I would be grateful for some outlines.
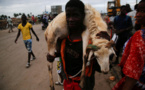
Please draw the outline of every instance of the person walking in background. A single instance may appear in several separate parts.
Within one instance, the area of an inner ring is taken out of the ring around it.
[[[126,13],[128,13],[132,11],[130,7],[130,4],[126,4]]]
[[[43,31],[46,27],[47,29],[48,23],[48,17],[46,13],[44,16],[43,14],[42,21],[42,29]]]
[[[12,20],[9,16],[7,20],[7,21],[9,29],[8,33],[10,33],[11,30],[13,33],[13,25]]]
[[[63,66],[62,59],[60,53],[60,47],[62,40],[63,39],[58,39],[57,42],[56,46],[55,57],[56,57],[55,60],[57,63],[57,71],[58,77],[58,81],[55,82],[55,85],[63,85],[63,81],[64,81],[65,74],[63,70]]]
[[[121,6],[121,14],[120,15],[115,17],[114,22],[114,28],[115,30],[114,31],[118,36],[119,37],[117,42],[116,45],[116,50],[117,48],[116,55],[117,55],[116,62],[114,63],[118,63],[119,59],[118,61],[119,57],[119,55],[122,48],[124,44],[128,39],[131,35],[131,31],[133,27],[132,26],[132,22],[130,17],[126,15],[126,6]]]
[[[33,54],[32,47],[32,37],[30,31],[30,29],[35,36],[37,41],[39,41],[39,39],[33,29],[31,24],[28,22],[27,23],[27,18],[25,14],[23,14],[21,18],[22,21],[23,22],[18,25],[18,32],[17,36],[15,40],[15,43],[17,43],[17,39],[19,38],[20,34],[21,31],[22,33],[25,46],[28,51],[28,63],[26,64],[26,68],[29,68],[30,66],[30,62],[31,54],[33,56],[32,60],[36,59],[35,55]]]
[[[114,27],[113,24],[114,26],[114,20],[116,16],[117,12],[116,13],[116,8],[113,8],[112,14],[113,12],[112,16],[108,17],[110,18],[110,23],[109,21],[108,27],[110,31],[110,37],[111,39],[114,33],[113,31]]]
[[[33,14],[31,18],[32,18],[32,22],[34,26],[35,23],[35,19]]]
[[[134,7],[134,10],[126,14],[131,17],[133,25],[133,29],[132,31],[133,35],[135,32],[135,28],[136,16],[136,12],[138,4],[137,3]]]
[[[135,33],[129,40],[126,46],[122,57],[121,62],[119,65],[122,69],[124,76],[114,87],[112,90],[145,90],[145,22],[144,24],[145,20],[145,0],[141,0],[138,5],[136,16],[136,18],[137,22],[143,26],[144,28],[137,31]]]
[[[112,13],[113,13],[111,17],[110,15],[110,22],[112,22],[113,24],[114,20],[114,19],[117,13],[115,8],[114,7]]]
[[[43,16],[43,22],[47,27],[48,25],[48,15],[46,14],[44,15]]]
[[[57,85],[63,85],[63,79],[64,81],[63,73],[62,68],[63,70],[62,65],[61,61],[62,63],[61,58],[62,57],[57,57],[58,58],[55,58],[56,63],[57,61],[57,68],[58,80],[58,81],[54,83]]]

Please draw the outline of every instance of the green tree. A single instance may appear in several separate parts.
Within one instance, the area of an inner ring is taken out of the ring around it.
[[[3,15],[3,13],[0,17],[0,20],[7,19],[7,15]]]
[[[15,19],[18,15],[17,13],[14,13],[14,14]]]
[[[20,12],[19,15],[22,15]]]
[[[7,15],[4,15],[4,19],[7,19]]]
[[[2,15],[0,15],[0,20],[2,20]]]
[[[1,17],[3,21],[4,18],[4,15],[2,13]]]

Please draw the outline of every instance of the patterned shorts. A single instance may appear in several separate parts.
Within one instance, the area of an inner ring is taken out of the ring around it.
[[[24,42],[25,46],[29,53],[30,52],[32,51],[32,39],[27,39],[29,40],[24,40]]]

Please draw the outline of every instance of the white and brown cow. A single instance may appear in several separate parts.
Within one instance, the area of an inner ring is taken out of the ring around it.
[[[109,70],[109,56],[115,51],[110,47],[106,47],[106,46],[109,42],[110,41],[103,37],[102,38],[99,34],[102,32],[106,32],[107,34],[107,27],[106,23],[102,20],[100,13],[94,9],[94,8],[89,5],[85,5],[85,14],[84,24],[85,24],[87,28],[86,29],[82,34],[83,46],[83,68],[82,66],[81,80],[80,85],[83,89],[84,82],[85,70],[86,64],[84,58],[86,54],[86,50],[88,45],[89,40],[93,41],[92,42],[92,44],[100,48],[98,50],[94,50],[92,49],[89,54],[89,57],[90,57],[94,54],[101,68],[101,71],[104,72],[108,72]],[[64,38],[68,36],[67,25],[65,12],[63,12],[60,14],[50,23],[45,32],[45,37],[47,42],[48,48],[48,53],[53,56],[54,56],[55,51],[56,49],[56,45],[58,38]],[[54,88],[53,78],[52,74],[53,62],[49,62],[48,65],[49,72],[50,84],[51,90],[55,89]],[[89,65],[89,61],[88,60],[88,65]],[[89,60],[91,59],[87,59]]]

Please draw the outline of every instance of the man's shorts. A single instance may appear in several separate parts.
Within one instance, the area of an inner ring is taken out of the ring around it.
[[[24,40],[24,42],[25,46],[29,53],[30,52],[32,51],[32,39],[27,39],[29,40]]]

